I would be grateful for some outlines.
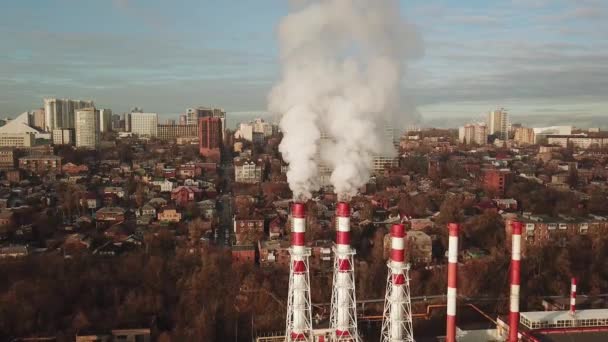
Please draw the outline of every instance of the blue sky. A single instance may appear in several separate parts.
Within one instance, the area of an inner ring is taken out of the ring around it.
[[[120,112],[136,106],[168,116],[181,112],[193,105],[216,105],[233,112],[263,112],[266,107],[266,96],[280,72],[275,35],[278,22],[287,12],[287,0],[0,0],[0,116],[9,116],[41,106],[43,97],[52,96],[93,99],[98,105]],[[403,15],[415,25],[424,45],[423,56],[409,64],[404,79],[405,97],[414,101],[423,117],[469,117],[474,120],[495,107],[506,107],[515,115],[591,114],[608,116],[608,0],[451,0],[435,1],[410,0],[402,2]]]

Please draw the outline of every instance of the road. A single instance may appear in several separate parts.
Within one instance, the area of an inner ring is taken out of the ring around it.
[[[219,226],[215,233],[215,243],[219,246],[229,246],[231,245],[233,230],[233,216],[234,212],[232,194],[232,178],[234,174],[234,169],[231,161],[228,157],[224,157],[220,165],[219,174],[222,180],[220,189],[219,189],[221,196],[217,205],[219,221]],[[229,156],[228,151],[224,151],[223,156]]]

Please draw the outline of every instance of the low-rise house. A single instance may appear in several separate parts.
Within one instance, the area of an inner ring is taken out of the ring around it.
[[[275,265],[284,268],[289,269],[290,256],[289,251],[290,243],[289,241],[277,240],[264,241],[260,240],[258,243],[259,252],[260,256],[259,258],[260,266],[267,267]]]
[[[82,165],[78,165],[73,163],[67,163],[62,166],[62,168],[63,172],[68,174],[69,175],[75,175],[88,172],[89,170],[88,166],[83,164]]]
[[[0,247],[0,258],[9,258],[24,257],[28,255],[29,254],[29,250],[27,246],[23,245],[10,245],[12,246],[8,246]]]
[[[494,199],[494,202],[499,209],[504,210],[509,210],[513,211],[518,209],[518,204],[517,200],[510,198],[508,199]]]
[[[108,195],[109,194],[114,195],[118,198],[123,198],[125,195],[125,193],[122,187],[105,187],[103,191],[104,195]]]
[[[255,264],[255,246],[249,244],[247,245],[233,245],[231,249],[232,253],[232,259],[233,263],[248,264]]]
[[[143,226],[148,225],[153,221],[156,216],[157,215],[150,216],[152,215],[141,215],[136,218],[136,224],[140,226]]]
[[[11,169],[13,170],[6,170],[5,172],[5,176],[6,180],[12,183],[19,183],[21,180],[21,171],[16,169]]]
[[[99,206],[99,200],[95,194],[91,192],[88,192],[81,201],[81,205],[85,206],[89,209],[97,209]]]
[[[149,204],[146,204],[136,211],[136,216],[156,216],[156,210],[153,206]]]
[[[216,207],[216,202],[212,200],[204,200],[197,203],[198,208],[201,210],[203,218],[208,219],[208,220],[212,219],[216,216],[217,212]]]
[[[125,210],[120,207],[104,207],[96,211],[95,215],[95,219],[98,221],[117,222],[124,221],[125,217]]]
[[[169,206],[162,208],[158,213],[158,221],[166,223],[173,222],[178,223],[181,219],[182,215],[175,208],[171,206]]]
[[[58,156],[52,155],[30,155],[23,157],[19,158],[19,168],[25,170],[35,173],[39,174],[44,172],[53,171],[61,171],[62,165],[62,158]]]
[[[202,196],[202,191],[198,188],[187,186],[180,186],[171,191],[171,198],[177,205],[181,206],[185,206],[189,203],[199,201]]]
[[[320,270],[328,270],[332,269],[333,265],[333,254],[332,250],[333,242],[330,240],[317,240],[309,244],[311,250],[310,265],[311,269]]]
[[[2,210],[4,211],[0,211],[0,226],[9,226],[13,225],[14,221],[14,214],[12,211],[8,210]]]
[[[264,232],[264,219],[261,217],[235,217],[233,220],[233,226],[236,239],[236,244],[247,243],[255,243],[254,239],[256,239],[262,236]]]
[[[167,205],[167,200],[161,197],[157,197],[153,198],[147,203],[158,209],[166,205]]]

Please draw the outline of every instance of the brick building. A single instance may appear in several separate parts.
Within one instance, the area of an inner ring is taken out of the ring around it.
[[[251,243],[255,243],[257,241],[249,241],[258,236],[263,235],[264,231],[264,219],[261,217],[239,218],[235,217],[233,221],[234,231],[236,239],[236,244],[241,244],[245,242]]]
[[[255,264],[255,258],[256,250],[254,245],[233,245],[231,250],[232,254],[232,259],[233,263],[248,264]]]
[[[203,117],[199,119],[198,131],[199,145],[199,151],[201,155],[213,161],[219,162],[221,158],[222,136],[222,120],[218,117]]]
[[[202,192],[200,189],[190,186],[179,186],[171,191],[171,198],[177,205],[182,206],[186,206],[188,203],[200,201],[202,197]]]
[[[506,190],[510,185],[513,181],[514,177],[514,173],[508,169],[483,169],[483,184],[484,190],[490,192],[501,195],[504,195]]]
[[[559,246],[563,246],[567,245],[570,238],[577,235],[604,234],[608,234],[608,218],[603,216],[591,215],[584,217],[571,217],[563,215],[559,217],[550,217],[542,215],[535,215],[526,214],[519,216],[512,215],[511,218],[505,220],[505,229],[507,245],[511,246],[511,223],[516,220],[522,221],[522,254],[529,248],[551,242]]]
[[[104,207],[96,211],[95,215],[96,221],[102,221],[117,222],[124,221],[125,217],[125,209],[118,207]]]

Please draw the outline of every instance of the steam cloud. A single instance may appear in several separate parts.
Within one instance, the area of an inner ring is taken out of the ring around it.
[[[399,102],[405,60],[419,54],[418,41],[413,29],[402,21],[398,0],[292,0],[290,14],[283,19],[279,27],[280,56],[283,69],[282,79],[269,94],[269,111],[282,114],[280,126],[284,134],[280,149],[284,159],[289,163],[288,180],[295,198],[306,199],[318,188],[318,163],[320,158],[332,168],[331,182],[338,194],[351,197],[368,181],[374,155],[394,153],[392,141],[386,138],[385,127],[397,125],[402,119]],[[329,136],[321,149],[319,144],[322,132]]]

